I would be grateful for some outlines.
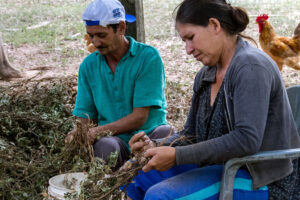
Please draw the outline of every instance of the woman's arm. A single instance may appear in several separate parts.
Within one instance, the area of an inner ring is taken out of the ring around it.
[[[258,152],[261,146],[264,135],[265,128],[267,120],[271,89],[272,77],[266,69],[257,65],[244,65],[238,72],[232,81],[233,91],[234,123],[234,130],[220,137],[195,144],[186,146],[176,147],[176,164],[198,164],[202,166],[205,165],[218,163],[222,163],[231,158],[253,154]]]

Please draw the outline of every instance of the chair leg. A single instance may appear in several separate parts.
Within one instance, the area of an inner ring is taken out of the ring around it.
[[[219,200],[232,200],[233,198],[233,192],[234,180],[237,172],[242,165],[240,164],[235,164],[231,165],[230,163],[226,163],[223,170],[221,185],[220,191]]]

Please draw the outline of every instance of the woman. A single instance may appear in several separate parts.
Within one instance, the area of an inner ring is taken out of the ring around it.
[[[155,144],[141,132],[131,139],[130,144],[131,148],[134,153],[146,148],[145,155],[151,159],[143,169],[144,173],[137,176],[134,183],[127,188],[128,196],[135,199],[217,199],[222,171],[222,164],[231,158],[249,155],[262,151],[296,148],[300,147],[300,143],[289,104],[285,88],[276,64],[264,53],[243,40],[242,32],[249,22],[248,14],[241,8],[233,7],[224,0],[185,0],[179,5],[176,16],[176,28],[180,36],[185,43],[187,54],[191,54],[204,65],[195,77],[193,99],[187,121],[183,130],[166,139],[163,146],[152,148]],[[234,199],[300,199],[299,184],[298,160],[293,161],[288,160],[266,161],[248,165],[238,171],[234,188]],[[183,164],[194,164],[198,165],[187,165]],[[183,135],[186,140],[182,140]]]

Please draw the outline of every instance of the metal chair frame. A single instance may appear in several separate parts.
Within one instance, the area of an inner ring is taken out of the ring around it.
[[[262,161],[280,159],[290,159],[299,158],[300,156],[300,147],[295,149],[280,150],[270,151],[260,152],[256,154],[239,158],[235,158],[228,160],[225,164],[223,171],[220,191],[219,200],[232,200],[233,198],[233,188],[235,176],[239,168],[244,165],[249,163],[253,163]],[[287,90],[291,89],[295,89],[300,92],[300,84],[299,86],[295,86],[287,89]],[[295,113],[298,113],[296,112],[297,111],[293,112],[294,116],[295,120],[296,118]]]

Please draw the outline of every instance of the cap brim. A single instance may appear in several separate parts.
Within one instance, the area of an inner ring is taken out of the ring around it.
[[[131,23],[136,21],[136,17],[132,15],[126,14],[125,17],[126,22],[127,22]]]
[[[100,21],[95,21],[87,20],[86,22],[85,20],[85,25],[88,26],[93,26],[100,25]]]

